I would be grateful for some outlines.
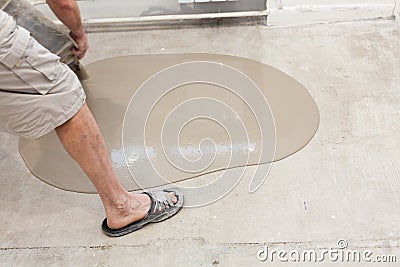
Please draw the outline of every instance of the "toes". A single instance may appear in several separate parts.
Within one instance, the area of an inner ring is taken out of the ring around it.
[[[169,195],[171,200],[174,204],[177,203],[178,200],[174,192],[169,192]]]

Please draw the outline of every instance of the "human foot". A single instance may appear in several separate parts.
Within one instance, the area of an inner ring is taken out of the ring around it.
[[[149,211],[151,206],[151,199],[149,195],[144,193],[140,194],[129,195],[129,199],[120,204],[112,211],[108,212],[107,219],[107,224],[110,229],[118,229],[127,225],[133,222],[139,221],[145,217]],[[177,203],[177,199],[174,192],[169,192],[168,194],[173,204]]]
[[[146,192],[136,195],[130,195],[129,200],[125,201],[116,211],[111,212],[107,212],[107,217],[103,222],[102,228],[105,233],[110,236],[121,236],[137,230],[149,223],[160,222],[169,218],[176,214],[179,211],[183,204],[183,193],[178,189],[167,189],[165,190],[161,190]]]

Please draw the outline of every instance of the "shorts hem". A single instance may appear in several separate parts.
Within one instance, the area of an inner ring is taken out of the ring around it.
[[[75,116],[85,103],[86,97],[82,89],[82,93],[77,97],[79,101],[75,101],[73,105],[66,111],[64,112],[64,116],[63,116],[58,119],[53,121],[47,125],[47,129],[40,132],[39,134],[30,136],[25,138],[30,139],[37,139],[42,137],[46,135],[52,131],[53,130],[62,125],[72,118],[74,116]]]

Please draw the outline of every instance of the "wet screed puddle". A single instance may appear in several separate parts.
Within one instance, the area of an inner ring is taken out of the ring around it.
[[[89,64],[86,68],[90,78],[83,82],[87,97],[87,101],[102,131],[117,177],[128,190],[151,187],[184,180],[215,171],[276,161],[289,156],[303,148],[315,134],[319,123],[319,111],[313,99],[304,87],[290,76],[274,68],[256,61],[238,57],[209,54],[178,54],[174,55],[151,55],[114,57]],[[94,188],[80,167],[66,154],[54,131],[40,139],[32,141],[20,139],[20,152],[27,165],[34,175],[48,183],[62,189],[80,192],[95,192]],[[259,171],[260,178],[255,179],[251,188],[256,189],[261,183],[267,172]]]

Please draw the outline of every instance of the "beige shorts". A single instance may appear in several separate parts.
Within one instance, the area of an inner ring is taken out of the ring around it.
[[[39,138],[64,123],[77,113],[84,103],[85,99],[85,94],[77,77],[67,66],[59,61],[59,57],[50,52],[31,37],[29,32],[22,28],[17,26],[11,17],[0,11],[0,129],[30,139]]]

